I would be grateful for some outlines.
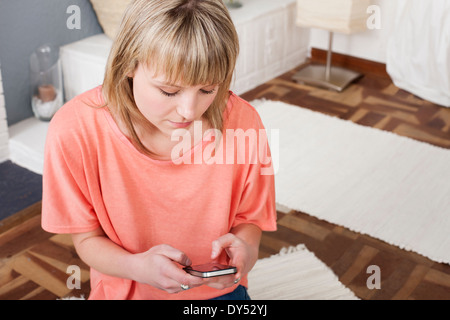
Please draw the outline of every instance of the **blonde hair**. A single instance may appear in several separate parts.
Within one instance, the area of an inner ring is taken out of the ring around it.
[[[214,129],[223,130],[223,114],[229,94],[229,90],[239,50],[238,36],[228,11],[221,0],[134,0],[127,8],[117,35],[115,39],[108,59],[103,86],[103,93],[105,101],[113,115],[124,124],[136,144],[144,153],[153,154],[141,142],[132,123],[143,123],[152,126],[139,111],[133,98],[132,79],[128,75],[133,74],[140,63],[155,68],[157,74],[163,73],[169,83],[181,83],[186,86],[209,84],[219,84],[217,96],[211,105],[203,115]]]

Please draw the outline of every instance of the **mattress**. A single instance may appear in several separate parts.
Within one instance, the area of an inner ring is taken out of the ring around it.
[[[234,78],[231,89],[237,94],[241,94],[301,64],[306,60],[309,40],[309,30],[295,26],[296,0],[241,0],[243,6],[238,9],[230,9],[230,13],[237,30],[240,41],[240,55],[237,62]],[[98,34],[61,47],[60,52],[63,72],[65,96],[66,101],[102,83],[107,59],[112,45],[112,40],[104,34]]]

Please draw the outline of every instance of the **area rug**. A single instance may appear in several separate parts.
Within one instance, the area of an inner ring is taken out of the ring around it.
[[[249,287],[248,292],[252,300],[358,300],[354,293],[340,282],[332,270],[321,261],[302,244],[295,247],[283,248],[279,254],[266,258],[258,260],[254,267],[248,275]]]
[[[42,196],[42,176],[15,164],[9,160],[1,163],[0,162],[0,227],[2,223],[1,220],[2,220],[16,213],[41,200]]]
[[[303,212],[321,219],[382,240],[388,243],[420,254],[438,262],[450,263],[450,150],[441,148],[384,131],[359,125],[352,122],[329,116],[300,107],[273,101],[258,100],[252,102],[258,111],[268,133],[274,160],[277,203],[288,208]]]

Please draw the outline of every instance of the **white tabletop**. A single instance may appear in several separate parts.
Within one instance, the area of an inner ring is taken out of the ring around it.
[[[296,0],[239,0],[243,6],[240,8],[229,8],[229,11],[235,25],[238,25],[246,22],[247,21],[251,21],[256,18],[262,15],[266,14],[270,12],[287,6],[293,3],[296,3]]]

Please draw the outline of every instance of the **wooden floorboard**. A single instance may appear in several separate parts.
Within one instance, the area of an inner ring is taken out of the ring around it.
[[[287,214],[280,211],[278,215],[278,231],[263,234],[260,250],[260,259],[279,252],[280,248],[303,244],[334,271],[342,283],[355,292],[358,297],[365,300],[450,299],[450,266],[432,261],[418,254],[403,250],[379,240],[318,219],[305,213],[292,211]],[[388,77],[379,73],[368,73],[341,93],[320,89],[292,81],[292,77],[300,67],[267,82],[241,96],[248,101],[262,98],[281,101],[351,121],[362,125],[392,132],[445,148],[450,148],[450,110],[424,100],[396,87]],[[79,259],[69,236],[48,234],[40,228],[40,202],[11,217],[0,222],[0,299],[55,299],[67,296],[88,296],[90,288],[88,267]],[[69,276],[66,272],[69,265],[79,265],[82,272],[81,289],[67,289],[66,281]],[[379,266],[381,273],[381,289],[371,289],[367,288],[367,268],[372,265]]]
[[[89,279],[89,268],[79,259],[69,235],[56,235],[45,232],[41,227],[41,204],[37,203],[9,218],[3,221],[3,228],[0,234],[0,300],[53,300],[68,296],[88,296],[90,288]],[[80,266],[81,284],[80,288],[69,289],[66,283],[71,273],[67,273],[69,265]]]

